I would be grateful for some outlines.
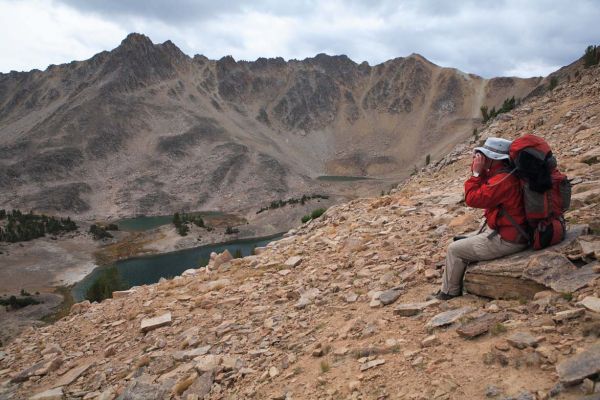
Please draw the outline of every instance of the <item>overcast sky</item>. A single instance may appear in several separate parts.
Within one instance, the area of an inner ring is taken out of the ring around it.
[[[329,54],[345,54],[357,62],[367,61],[372,65],[397,57],[418,53],[437,64],[484,76],[517,76],[524,77],[546,75],[581,56],[587,44],[600,44],[600,0],[519,1],[515,0],[432,1],[422,0],[395,1],[377,0],[288,1],[268,0],[241,1],[227,0],[138,0],[0,0],[0,73],[15,70],[45,69],[48,65],[86,59],[101,51],[115,48],[129,32],[144,33],[156,43],[171,40],[188,55],[203,54],[214,60],[230,54],[237,60],[254,60],[259,57],[277,57],[303,59],[323,52]]]

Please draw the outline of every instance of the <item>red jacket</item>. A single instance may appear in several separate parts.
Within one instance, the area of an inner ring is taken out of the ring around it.
[[[506,172],[503,165],[499,164],[489,170],[484,172],[478,177],[471,176],[465,183],[465,201],[468,206],[472,207],[485,209],[485,216],[488,226],[499,233],[502,239],[512,242],[522,243],[527,240],[522,238],[519,232],[510,221],[506,215],[500,215],[501,208],[514,219],[516,223],[525,226],[526,222],[523,197],[520,183],[518,178]]]

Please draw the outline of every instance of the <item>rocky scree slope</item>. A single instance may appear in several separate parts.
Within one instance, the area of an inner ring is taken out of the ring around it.
[[[318,55],[304,60],[260,59],[253,62],[235,61],[231,56],[215,61],[200,55],[189,58],[170,41],[155,45],[144,35],[130,34],[115,50],[102,52],[88,60],[51,66],[45,71],[0,73],[0,205],[72,214],[99,216],[168,213],[178,210],[221,209],[228,211],[265,205],[272,201],[314,192],[352,196],[363,187],[372,189],[373,181],[356,182],[351,192],[313,179],[321,175],[351,175],[389,177],[395,183],[416,165],[423,165],[426,154],[445,154],[452,146],[469,135],[480,120],[480,105],[497,106],[506,98],[527,96],[543,79],[494,78],[490,80],[435,65],[417,55],[390,60],[379,65],[357,64],[345,56]]]
[[[560,251],[572,261],[595,268],[586,285],[572,293],[563,294],[548,290],[537,293],[534,299],[496,300],[467,295],[442,304],[425,298],[439,287],[445,249],[453,236],[478,228],[481,212],[464,207],[461,185],[468,175],[473,142],[463,143],[438,162],[419,172],[387,197],[360,199],[332,207],[320,218],[289,232],[286,238],[270,244],[257,255],[233,260],[225,254],[214,257],[208,268],[187,271],[180,277],[118,293],[100,304],[81,303],[74,305],[70,315],[48,327],[32,328],[0,350],[0,394],[5,398],[159,399],[166,398],[199,399],[244,398],[269,399],[379,399],[383,398],[444,399],[500,398],[505,399],[597,399],[599,388],[600,317],[598,280],[600,193],[600,67],[586,70],[542,96],[530,101],[485,127],[481,139],[492,135],[513,138],[525,132],[545,136],[555,151],[561,167],[574,181],[573,207],[566,216],[570,224],[588,224],[591,233]]]

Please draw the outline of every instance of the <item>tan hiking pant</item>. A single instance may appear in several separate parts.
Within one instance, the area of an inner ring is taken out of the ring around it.
[[[442,292],[452,295],[461,295],[462,283],[466,267],[469,262],[489,260],[512,254],[520,251],[526,248],[527,244],[517,244],[505,241],[501,238],[499,234],[495,234],[489,239],[491,230],[487,229],[483,232],[461,240],[455,241],[448,246],[442,285]]]

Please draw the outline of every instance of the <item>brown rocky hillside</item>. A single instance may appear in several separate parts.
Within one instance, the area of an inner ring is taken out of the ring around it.
[[[479,227],[481,212],[464,207],[461,185],[469,173],[471,141],[459,145],[444,158],[415,175],[388,196],[360,199],[330,208],[324,216],[288,233],[287,237],[269,245],[259,255],[228,261],[226,255],[216,257],[207,269],[189,270],[181,277],[115,294],[115,298],[98,304],[76,303],[70,315],[50,326],[30,329],[0,350],[0,396],[9,399],[167,399],[521,399],[599,399],[600,384],[600,286],[598,262],[600,255],[600,68],[576,68],[554,90],[533,99],[491,123],[481,132],[481,139],[491,135],[513,138],[525,132],[545,136],[555,151],[561,168],[574,181],[573,207],[566,216],[571,227],[585,223],[589,232],[558,248],[533,253],[529,266],[554,256],[563,259],[562,270],[531,298],[487,299],[470,294],[444,303],[425,302],[428,294],[438,289],[445,248],[453,236]],[[549,287],[567,271],[575,274],[577,289],[563,294]],[[514,281],[525,283],[530,279],[524,276]]]
[[[417,55],[390,60],[378,65],[358,64],[344,56],[319,55],[303,60],[264,59],[248,62],[226,57],[216,61],[197,54],[191,59],[170,42],[154,45],[145,35],[131,34],[115,50],[102,52],[88,60],[50,66],[46,71],[0,73],[0,206],[99,217],[120,215],[170,213],[181,210],[218,209],[226,211],[256,209],[272,201],[314,193],[351,197],[361,193],[379,191],[399,182],[416,165],[423,165],[427,153],[435,159],[469,135],[480,122],[480,105],[499,106],[505,98],[527,96],[543,79],[496,78],[489,80],[448,68],[442,68]],[[350,175],[376,177],[382,181],[358,181],[352,186],[314,180],[321,175]]]

